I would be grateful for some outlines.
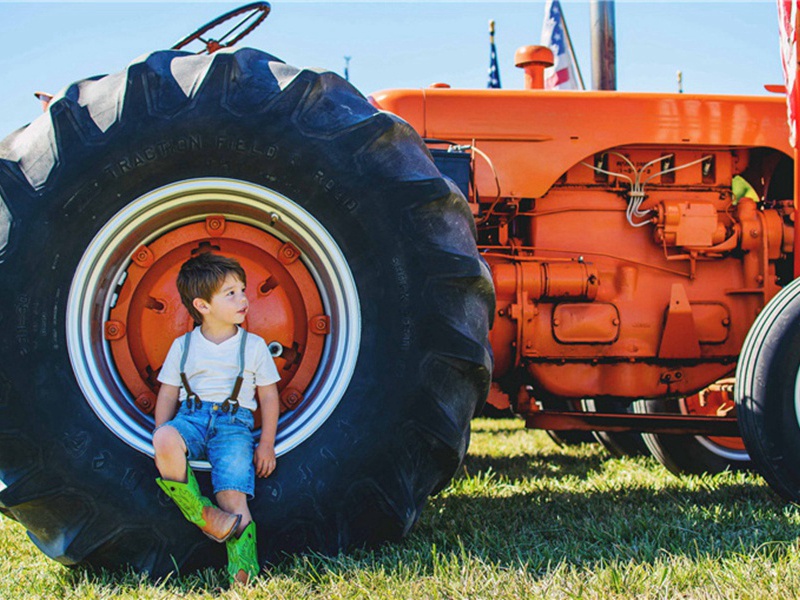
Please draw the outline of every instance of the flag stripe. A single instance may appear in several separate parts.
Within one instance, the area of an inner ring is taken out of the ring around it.
[[[545,7],[545,14],[542,31],[541,44],[550,48],[554,56],[554,66],[545,70],[545,89],[578,89],[575,65],[567,48],[567,44],[563,13],[558,0],[548,0]]]
[[[568,68],[564,68],[551,74],[545,81],[545,89],[553,89],[562,84],[569,81],[570,77],[570,73]]]

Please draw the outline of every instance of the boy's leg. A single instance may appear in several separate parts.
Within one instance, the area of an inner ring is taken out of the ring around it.
[[[185,483],[187,479],[186,462],[187,449],[184,439],[176,429],[168,425],[164,425],[156,430],[153,435],[153,442],[155,454],[154,458],[156,466],[163,479]]]
[[[230,490],[217,492],[216,497],[218,503],[224,510],[241,514],[242,519],[235,535],[228,539],[226,543],[228,558],[228,571],[231,583],[247,583],[250,577],[255,577],[260,571],[257,554],[255,523],[252,520],[247,503],[247,495],[241,492]]]
[[[157,430],[154,435],[154,447],[156,451],[156,465],[163,477],[156,480],[159,486],[176,504],[186,519],[196,525],[209,537],[222,543],[235,533],[242,518],[240,514],[230,514],[214,506],[210,500],[202,495],[196,480],[186,458],[186,444],[181,434],[176,428],[166,425]]]
[[[226,414],[218,419],[215,428],[215,434],[208,440],[207,447],[208,456],[212,466],[212,481],[217,501],[224,509],[237,512],[243,515],[237,535],[230,538],[227,543],[228,557],[228,569],[232,582],[245,582],[260,572],[256,548],[256,527],[247,506],[247,500],[253,497],[255,484],[253,424],[254,424],[252,411],[241,409],[235,413]]]
[[[255,489],[255,471],[253,461],[255,446],[253,436],[253,412],[241,408],[237,413],[226,414],[217,420],[214,435],[207,441],[207,453],[212,466],[212,481],[218,503],[226,510],[240,512],[243,516],[237,534],[227,541],[228,559],[228,569],[232,582],[244,582],[258,574],[260,570],[256,548],[256,528],[247,506],[247,500],[253,497]]]
[[[246,494],[238,491],[230,490],[224,490],[215,494],[219,507],[226,511],[242,515],[242,520],[237,530],[237,534],[244,530],[247,525],[252,521],[252,517],[249,511]]]

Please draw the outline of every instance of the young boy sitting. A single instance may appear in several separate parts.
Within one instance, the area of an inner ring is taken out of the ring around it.
[[[155,414],[156,427],[153,437],[156,466],[161,476],[156,482],[172,498],[186,518],[214,540],[227,543],[230,582],[245,582],[260,571],[256,549],[255,526],[246,502],[253,497],[255,476],[268,477],[276,467],[274,443],[279,412],[279,398],[276,384],[280,377],[264,340],[240,327],[248,311],[248,301],[245,293],[246,275],[236,260],[206,252],[182,264],[177,280],[180,297],[198,327],[173,342],[158,378],[161,383]],[[188,461],[206,459],[211,463],[211,479],[219,509],[202,495]],[[253,435],[256,394],[261,410],[261,433],[255,452]]]

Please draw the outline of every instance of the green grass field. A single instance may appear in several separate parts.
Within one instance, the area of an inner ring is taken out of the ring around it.
[[[800,509],[783,504],[757,475],[728,473],[712,477],[675,478],[650,458],[612,459],[598,444],[559,448],[541,432],[524,431],[520,420],[475,420],[470,451],[462,471],[450,487],[429,501],[414,532],[403,543],[332,558],[310,556],[287,558],[248,588],[225,590],[223,573],[212,571],[156,583],[131,573],[95,573],[63,567],[40,554],[17,523],[0,517],[0,598],[427,598],[723,598],[800,598],[800,554],[797,536],[800,526]]]

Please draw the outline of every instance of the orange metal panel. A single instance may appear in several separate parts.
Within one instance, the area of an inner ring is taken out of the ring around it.
[[[709,95],[521,90],[465,90],[443,89],[379,91],[370,97],[375,105],[403,117],[424,137],[463,143],[473,142],[493,159],[504,197],[541,197],[567,169],[595,153],[618,146],[636,144],[655,144],[667,146],[701,146],[718,145],[735,147],[762,146],[774,148],[790,155],[784,98],[778,97],[713,96]],[[478,164],[479,189],[494,190],[494,184],[488,169]]]

